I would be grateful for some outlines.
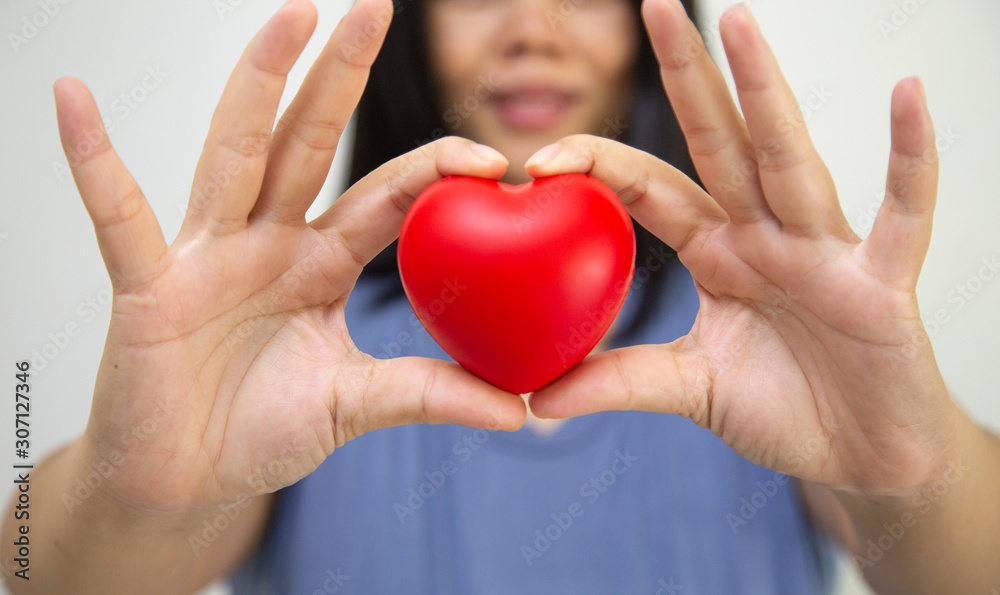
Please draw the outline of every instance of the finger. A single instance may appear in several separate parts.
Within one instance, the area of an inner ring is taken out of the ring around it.
[[[742,107],[754,146],[761,186],[770,209],[786,228],[798,234],[812,236],[825,231],[853,235],[840,207],[832,178],[811,141],[797,99],[784,78],[775,57],[746,5],[740,4],[727,11],[720,30]]]
[[[864,244],[870,259],[884,278],[899,280],[901,287],[908,290],[914,288],[930,243],[933,213],[936,202],[939,168],[934,129],[927,107],[922,84],[917,78],[909,78],[898,83],[893,91],[891,113],[891,133],[892,137],[886,193],[870,234]]]
[[[650,154],[607,139],[586,135],[573,135],[542,149],[528,160],[526,167],[529,175],[540,177],[572,172],[587,173],[607,184],[619,197],[632,216],[643,226],[677,251],[681,251],[688,242],[700,233],[711,231],[729,220],[721,207],[694,182],[681,172]]]
[[[392,3],[387,0],[360,0],[342,19],[303,82],[302,86],[278,123],[272,142],[260,197],[251,214],[252,218],[272,219],[290,223],[305,223],[304,215],[322,187],[332,163],[340,138],[363,92],[369,73],[383,40],[393,13]]]
[[[364,413],[364,431],[413,423],[436,424],[456,424],[490,429],[517,430],[523,425],[526,415],[526,405],[520,396],[496,388],[476,377],[455,363],[414,357],[403,357],[389,360],[376,360],[370,382],[364,394],[365,402],[359,406]]]
[[[659,62],[662,81],[685,137],[695,166],[706,188],[736,222],[750,222],[771,216],[761,190],[749,133],[739,111],[732,101],[728,87],[720,71],[705,47],[703,39],[684,11],[680,1],[649,0],[643,4],[643,17]]]
[[[506,169],[507,161],[501,154],[491,148],[456,137],[446,137],[416,149],[388,162],[356,183],[325,212],[309,224],[324,234],[343,243],[359,264],[365,264],[398,237],[403,218],[412,201],[430,184],[448,175],[465,175],[498,180]]]
[[[60,138],[79,192],[95,228],[96,235],[105,265],[116,289],[124,289],[150,275],[152,266],[166,252],[167,246],[155,215],[136,182],[112,147],[92,95],[81,81],[70,78],[61,78],[53,85]]]
[[[197,165],[185,222],[187,229],[205,229],[218,235],[245,228],[248,215],[259,195],[275,116],[287,75],[312,33],[317,19],[315,7],[307,0],[290,0],[264,26],[248,44],[229,79],[214,113],[202,155]]]
[[[534,415],[544,418],[561,418],[578,416],[605,410],[634,410],[675,414],[690,418],[700,423],[706,420],[708,376],[701,374],[700,360],[694,352],[677,347],[683,339],[667,345],[645,345],[622,348],[596,354],[587,358],[561,378],[530,396],[529,405]]]

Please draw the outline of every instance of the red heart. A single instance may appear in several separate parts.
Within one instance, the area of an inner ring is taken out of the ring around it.
[[[413,203],[402,224],[398,247],[398,264],[404,288],[419,320],[438,344],[462,366],[497,387],[515,393],[527,393],[545,386],[582,360],[602,338],[622,306],[634,272],[635,242],[631,219],[614,193],[604,184],[584,174],[563,174],[516,186],[485,179],[455,176],[433,183]]]

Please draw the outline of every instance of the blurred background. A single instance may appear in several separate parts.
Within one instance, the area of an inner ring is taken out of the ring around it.
[[[76,76],[91,87],[115,147],[144,190],[169,241],[179,229],[195,166],[214,107],[232,66],[253,34],[281,4],[282,0],[175,0],[161,3],[108,0],[4,0],[0,6],[0,154],[0,309],[2,316],[0,363],[5,369],[21,359],[33,360],[31,463],[78,435],[84,427],[109,317],[110,287],[89,222],[59,144],[51,85],[59,76]],[[756,0],[749,2],[802,105],[805,120],[836,181],[847,218],[862,237],[869,232],[883,194],[889,147],[889,99],[895,81],[914,74],[922,76],[937,129],[942,173],[934,237],[917,292],[941,368],[956,399],[981,423],[1000,431],[998,339],[1000,331],[1000,277],[983,264],[1000,256],[1000,197],[994,186],[1000,166],[1000,119],[996,107],[1000,94],[1000,4],[994,0],[842,0],[835,2]],[[315,0],[321,14],[316,33],[289,77],[282,108],[288,103],[349,1]],[[717,17],[731,0],[705,0],[699,25],[717,59],[722,56]],[[325,210],[341,186],[347,155],[340,154],[310,215]],[[870,593],[844,559],[838,595]],[[13,443],[12,402],[0,407],[0,445]],[[205,591],[216,595],[228,592],[221,583]]]

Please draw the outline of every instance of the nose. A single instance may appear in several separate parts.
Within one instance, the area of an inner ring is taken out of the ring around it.
[[[566,21],[570,18],[562,14],[559,2],[555,0],[507,0],[500,40],[500,52],[506,59],[527,56],[542,56],[550,58],[558,58],[567,51]]]

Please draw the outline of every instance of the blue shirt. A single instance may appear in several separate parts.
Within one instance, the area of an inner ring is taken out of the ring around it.
[[[383,429],[360,437],[337,449],[314,473],[280,492],[267,537],[232,580],[235,595],[266,593],[308,595],[332,593],[483,594],[621,593],[735,595],[802,595],[829,592],[832,572],[831,549],[811,530],[791,479],[747,462],[711,433],[678,416],[638,412],[606,412],[570,419],[552,435],[543,438],[527,427],[514,434],[449,425],[417,425]],[[404,296],[379,301],[386,293],[385,282],[362,277],[347,303],[347,323],[358,348],[377,357],[408,355],[448,358],[415,319]],[[689,273],[675,261],[670,262],[663,300],[638,340],[665,343],[689,331],[699,305]],[[636,307],[644,284],[639,275],[621,313],[626,321]]]

